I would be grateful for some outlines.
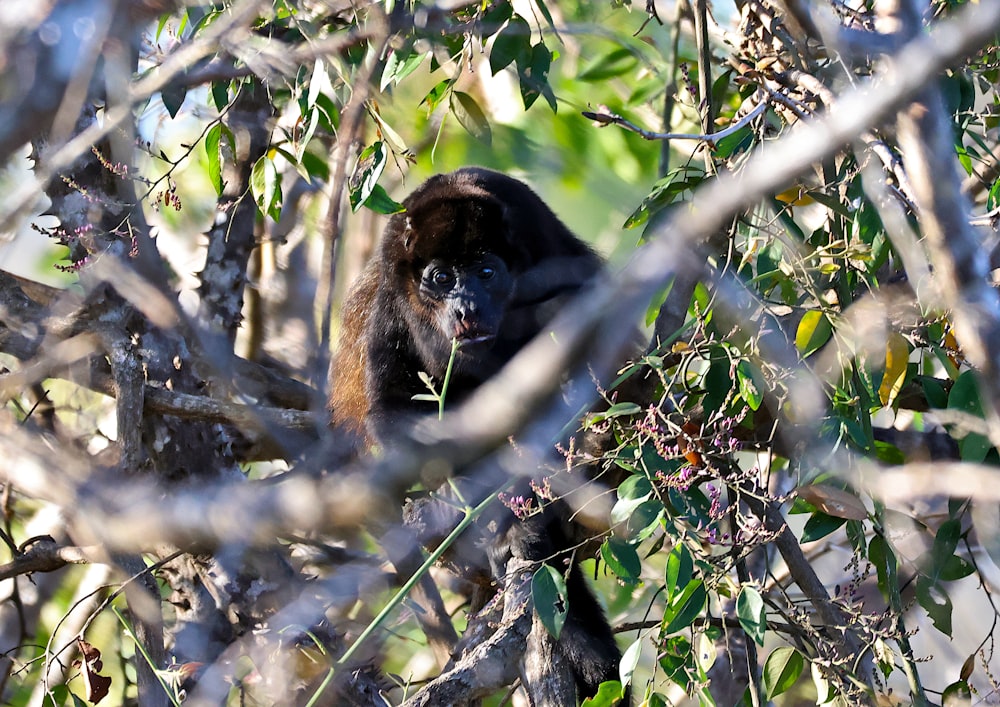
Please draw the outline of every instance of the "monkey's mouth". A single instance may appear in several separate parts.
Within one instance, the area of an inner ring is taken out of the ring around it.
[[[491,344],[496,338],[494,334],[480,334],[470,333],[457,336],[456,338],[460,349],[487,344]]]

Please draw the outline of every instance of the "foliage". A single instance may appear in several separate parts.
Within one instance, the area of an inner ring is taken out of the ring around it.
[[[444,457],[432,445],[364,463],[346,459],[315,409],[336,328],[339,298],[386,214],[427,174],[475,162],[527,177],[571,226],[625,268],[579,307],[557,342],[581,336],[592,354],[641,325],[654,343],[610,385],[583,427],[611,442],[601,453],[567,442],[527,498],[497,495],[517,515],[539,512],[584,468],[600,467],[592,502],[610,499],[605,517],[577,507],[591,536],[580,545],[625,648],[620,675],[587,704],[615,704],[625,684],[645,704],[887,704],[902,692],[915,704],[986,704],[1000,692],[996,664],[1000,373],[1000,305],[986,263],[1000,208],[998,19],[988,4],[938,0],[922,16],[914,1],[891,11],[871,3],[736,2],[733,14],[703,1],[642,9],[627,2],[316,3],[275,0],[201,5],[128,1],[106,36],[83,40],[72,77],[52,72],[53,31],[86,23],[72,3],[57,2],[49,19],[24,19],[23,37],[0,36],[2,57],[32,57],[37,73],[9,79],[0,95],[0,154],[13,171],[30,143],[32,178],[0,204],[4,224],[25,225],[65,247],[73,285],[60,291],[0,274],[0,349],[4,356],[4,540],[1,694],[8,705],[96,702],[179,704],[184,697],[226,704],[433,700],[450,678],[427,668],[432,638],[406,592],[428,591],[429,569],[491,505],[466,503],[461,483],[452,481],[457,527],[421,566],[388,573],[382,552],[406,495],[515,450],[526,459],[552,457],[544,415],[517,430],[497,421],[494,440],[459,439]],[[465,631],[459,667],[507,636],[501,628],[536,617],[557,638],[566,619],[566,577],[544,563],[527,569],[527,589],[508,576],[497,582],[499,599],[445,619]],[[850,119],[882,94],[894,95],[878,118],[852,129]],[[815,158],[784,149],[817,124]],[[941,59],[937,65],[899,62],[907,43]],[[427,377],[426,385],[448,421],[447,384]],[[498,703],[507,685],[476,683],[476,696]],[[39,187],[45,194],[53,221],[30,212]],[[636,380],[656,388],[651,400],[634,393]],[[449,611],[464,601],[457,590],[443,593]],[[951,48],[941,26],[966,43]]]

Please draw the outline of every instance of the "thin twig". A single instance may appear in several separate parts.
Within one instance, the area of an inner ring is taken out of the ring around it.
[[[598,123],[600,127],[614,124],[634,132],[647,140],[698,140],[713,146],[720,140],[739,131],[766,110],[769,104],[765,101],[758,104],[747,114],[726,128],[717,132],[709,134],[675,133],[649,131],[638,126],[619,115],[604,111],[597,112],[589,111],[582,111],[583,116]]]

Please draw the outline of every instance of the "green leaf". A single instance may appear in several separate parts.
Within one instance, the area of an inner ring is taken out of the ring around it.
[[[956,555],[951,555],[940,568],[939,579],[943,581],[955,581],[971,575],[975,572],[975,565],[961,557]]]
[[[811,516],[804,526],[800,542],[803,543],[812,542],[828,535],[836,530],[846,523],[846,518],[837,517],[831,516],[821,512],[817,512]]]
[[[426,53],[413,52],[412,47],[408,47],[405,51],[392,51],[387,58],[380,82],[380,90],[384,91],[390,84],[397,85],[420,65],[426,57]]]
[[[880,461],[886,464],[895,465],[901,465],[905,463],[905,456],[901,450],[891,443],[875,440],[874,445],[875,456]]]
[[[971,704],[972,695],[970,686],[966,680],[959,680],[947,686],[942,693],[942,707],[969,707]]]
[[[451,96],[450,109],[464,129],[477,139],[488,145],[492,143],[492,133],[488,120],[480,107],[473,97],[466,92],[454,91]]]
[[[737,379],[740,395],[749,408],[754,411],[758,410],[763,400],[763,395],[757,381],[758,377],[755,370],[747,360],[741,360],[738,364],[736,369]]]
[[[713,346],[710,355],[710,365],[703,378],[703,384],[706,394],[702,402],[706,413],[718,411],[725,404],[732,387],[732,380],[731,376],[732,362],[724,346]]]
[[[954,553],[961,538],[962,533],[961,522],[955,518],[941,524],[935,536],[931,560],[932,567],[929,573],[931,579],[936,580],[940,577],[942,569],[955,557]]]
[[[612,707],[615,705],[620,705],[623,691],[622,684],[618,681],[605,681],[600,684],[595,695],[587,698],[581,703],[582,707]]]
[[[207,166],[209,178],[215,190],[217,196],[221,195],[223,187],[222,176],[222,163],[221,148],[222,126],[221,122],[217,122],[210,127],[205,136],[205,148],[207,159]]]
[[[546,629],[554,638],[558,639],[564,624],[568,608],[568,596],[564,578],[557,570],[543,563],[535,572],[532,579],[532,598],[536,613]]]
[[[647,477],[640,475],[633,475],[624,480],[620,485],[617,491],[618,499],[627,500],[635,500],[642,501],[647,499],[652,492],[652,485]]]
[[[229,81],[217,81],[212,83],[211,92],[213,103],[218,111],[222,111],[229,103]]]
[[[762,676],[766,699],[770,700],[786,691],[793,686],[803,671],[805,663],[802,655],[792,648],[787,646],[775,649],[768,657],[764,666]]]
[[[663,615],[663,623],[662,634],[668,635],[689,627],[705,608],[708,596],[703,582],[699,580],[692,580],[685,589],[678,597],[676,601],[666,608]]]
[[[969,370],[960,374],[954,383],[948,397],[948,408],[959,410],[979,418],[983,417],[982,407],[978,383],[976,375],[973,371]],[[987,437],[978,433],[970,432],[959,441],[959,449],[961,460],[969,462],[982,462],[992,447]]]
[[[680,591],[689,585],[694,575],[694,563],[690,552],[684,543],[677,543],[668,556],[665,571],[665,585],[668,602],[673,602]]]
[[[371,193],[364,203],[363,206],[377,213],[385,215],[389,215],[405,211],[405,207],[392,199],[381,185],[376,184],[373,188]]]
[[[315,103],[315,109],[319,110],[319,114],[321,119],[321,125],[325,131],[331,134],[335,133],[339,125],[340,117],[339,109],[334,101],[327,94],[321,94],[317,96]]]
[[[589,62],[585,68],[579,73],[577,79],[594,82],[601,81],[621,75],[633,69],[637,63],[637,59],[629,48],[618,46]]]
[[[662,647],[657,656],[657,662],[664,674],[669,680],[685,690],[690,682],[687,668],[692,663],[692,646],[687,637],[681,634],[666,638],[661,643]]]
[[[544,44],[538,43],[532,47],[528,65],[523,67],[519,64],[519,78],[521,95],[525,110],[529,109],[540,95],[544,95],[552,111],[557,113],[557,105],[556,100],[548,81],[548,77],[553,55]]]
[[[952,618],[953,606],[949,595],[939,583],[921,575],[917,577],[916,594],[918,603],[927,613],[935,627],[944,634],[950,637],[952,636]]]
[[[726,159],[736,154],[747,151],[753,145],[755,137],[755,132],[748,126],[724,137],[716,142],[713,151],[715,157],[719,159]]]
[[[427,110],[429,116],[448,95],[453,82],[447,79],[435,85],[425,96],[421,101],[421,105],[427,105]]]
[[[171,118],[175,119],[183,104],[187,94],[187,87],[182,85],[171,83],[162,89],[161,94],[161,99],[163,104]]]
[[[350,188],[349,197],[353,212],[357,210],[367,200],[374,190],[387,162],[387,155],[382,141],[376,141],[362,151],[358,158],[354,172],[349,180]]]
[[[992,185],[988,193],[987,202],[987,210],[991,211],[1000,206],[1000,178],[998,178]]]
[[[586,424],[591,425],[599,423],[611,418],[638,414],[642,412],[642,408],[634,403],[624,402],[622,403],[616,403],[603,412],[598,412],[588,416]]]
[[[625,530],[628,541],[634,545],[650,537],[660,525],[661,520],[665,513],[665,508],[659,499],[654,498],[640,503],[628,517]]]
[[[804,358],[809,356],[825,344],[830,338],[832,334],[832,326],[830,321],[824,313],[818,310],[809,310],[803,316],[797,329],[795,339],[796,347]]]
[[[948,408],[959,410],[978,417],[982,417],[982,407],[976,375],[973,371],[967,370],[960,375],[954,383],[948,397]]]
[[[601,546],[601,556],[609,568],[619,579],[627,584],[637,584],[641,571],[641,561],[633,545],[615,537],[609,537]]]
[[[879,588],[884,597],[888,596],[890,590],[896,583],[896,559],[883,536],[875,535],[869,543],[868,552],[868,559],[876,567]]]
[[[490,54],[490,63],[491,71],[495,75],[515,61],[520,65],[526,65],[530,62],[531,50],[531,30],[527,22],[519,16],[515,16],[510,21],[496,36]]]
[[[750,638],[759,645],[763,645],[766,626],[766,612],[763,600],[756,588],[750,585],[743,585],[737,598],[736,606],[739,622]]]
[[[278,172],[272,159],[267,155],[263,155],[254,165],[251,175],[251,191],[261,213],[271,216],[277,220],[280,215],[280,209],[282,196]]]

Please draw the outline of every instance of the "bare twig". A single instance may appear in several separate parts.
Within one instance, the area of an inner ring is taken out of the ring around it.
[[[598,112],[588,111],[582,111],[583,116],[598,123],[601,127],[613,124],[618,125],[638,134],[646,140],[698,140],[713,146],[722,139],[737,132],[749,124],[767,109],[768,102],[758,103],[749,113],[724,129],[714,133],[704,134],[657,132],[649,131],[640,127],[620,116],[602,110]]]

